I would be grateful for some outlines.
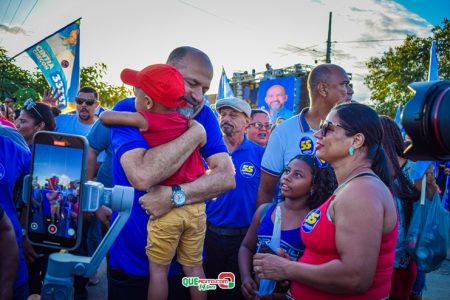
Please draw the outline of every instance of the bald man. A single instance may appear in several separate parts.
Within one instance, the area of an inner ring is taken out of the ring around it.
[[[270,122],[273,125],[279,117],[286,119],[288,119],[293,116],[293,112],[285,107],[284,105],[288,98],[284,86],[276,84],[272,86],[267,90],[266,94],[265,101],[269,108]]]
[[[297,116],[287,120],[282,123],[271,133],[261,165],[262,169],[257,201],[258,205],[272,201],[279,177],[290,160],[298,154],[311,155],[315,154],[315,147],[316,139],[313,135],[319,128],[320,121],[325,119],[330,110],[337,104],[342,102],[351,100],[353,92],[347,73],[342,67],[332,64],[322,64],[315,67],[309,74],[307,84],[310,100],[310,106],[302,110]],[[278,192],[274,197],[278,199]]]

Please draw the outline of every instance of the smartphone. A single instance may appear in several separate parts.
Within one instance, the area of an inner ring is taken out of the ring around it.
[[[79,245],[81,238],[82,214],[81,210],[82,204],[81,197],[86,174],[87,152],[88,141],[82,136],[72,135],[59,133],[40,131],[33,136],[32,163],[30,177],[30,192],[27,219],[27,236],[31,244],[61,249],[75,249]]]

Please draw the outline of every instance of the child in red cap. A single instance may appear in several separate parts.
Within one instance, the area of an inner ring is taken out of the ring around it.
[[[147,227],[147,244],[146,251],[150,265],[150,279],[148,299],[167,299],[168,287],[167,279],[169,266],[176,252],[178,261],[182,266],[186,276],[204,278],[204,272],[202,266],[202,253],[206,227],[205,203],[200,203],[184,206],[185,194],[179,184],[191,182],[205,173],[204,165],[198,149],[196,149],[176,173],[159,185],[172,186],[172,203],[175,208],[161,218],[149,220]],[[188,128],[189,119],[175,111],[177,107],[186,105],[184,85],[184,79],[177,69],[169,65],[163,64],[156,64],[147,67],[140,71],[124,69],[121,74],[122,81],[134,87],[136,112],[121,112],[105,111],[100,116],[101,122],[106,125],[125,125],[139,128],[143,136],[152,147],[164,144],[182,135]],[[206,299],[206,293],[200,291],[194,287],[190,287],[191,299]]]

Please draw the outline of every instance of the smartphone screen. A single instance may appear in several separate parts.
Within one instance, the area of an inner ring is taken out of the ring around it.
[[[50,132],[38,132],[34,137],[32,156],[30,199],[28,209],[28,237],[32,244],[40,245],[57,248],[72,249],[77,247],[80,240],[82,215],[81,210],[81,198],[83,185],[85,178],[87,147],[87,143],[84,137]]]

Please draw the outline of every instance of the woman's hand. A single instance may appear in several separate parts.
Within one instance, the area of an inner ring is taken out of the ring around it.
[[[263,278],[275,280],[280,281],[287,279],[286,269],[287,265],[290,261],[290,259],[287,259],[284,255],[283,257],[270,254],[256,253],[253,258],[253,269],[256,274],[259,278]]]
[[[256,283],[250,275],[242,280],[241,291],[244,297],[248,300],[252,300],[256,299],[257,295],[256,293],[257,289],[257,285]]]

